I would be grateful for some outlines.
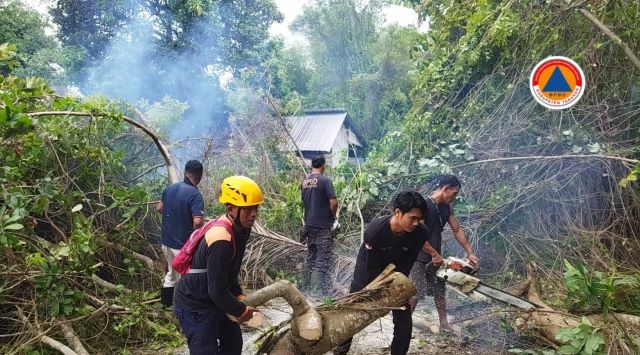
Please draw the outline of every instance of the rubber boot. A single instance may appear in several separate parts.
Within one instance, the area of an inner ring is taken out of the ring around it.
[[[168,308],[172,306],[173,305],[173,301],[174,291],[175,287],[165,287],[161,288],[161,303],[164,307]]]
[[[309,281],[310,279],[309,286],[309,295],[313,297],[313,298],[322,299],[323,295],[321,289],[321,275],[320,273],[316,271],[312,271],[310,274]]]

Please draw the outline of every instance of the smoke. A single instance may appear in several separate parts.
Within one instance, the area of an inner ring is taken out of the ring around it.
[[[180,121],[164,128],[169,134],[168,140],[175,141],[190,137],[198,137],[210,132],[222,131],[226,124],[227,113],[226,102],[226,92],[220,85],[218,77],[223,70],[214,71],[218,49],[213,39],[220,27],[209,17],[203,16],[190,25],[189,33],[177,31],[175,26],[166,26],[167,21],[172,21],[174,16],[168,14],[162,19],[152,15],[135,1],[129,6],[133,6],[135,15],[129,23],[121,29],[110,44],[101,62],[88,70],[88,74],[81,86],[83,92],[93,95],[101,95],[124,100],[135,105],[144,100],[151,103],[163,100],[168,97],[187,103],[189,107]],[[184,44],[198,44],[195,48]]]

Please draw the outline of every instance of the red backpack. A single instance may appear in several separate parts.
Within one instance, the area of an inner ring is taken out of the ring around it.
[[[231,240],[233,247],[233,257],[235,257],[236,251],[236,244],[234,240],[234,235],[231,222],[221,217],[210,221],[192,233],[187,241],[176,255],[173,260],[171,265],[176,271],[182,275],[184,275],[188,273],[191,267],[191,261],[202,239],[208,230],[215,226],[221,226],[225,228],[231,236],[232,240]]]

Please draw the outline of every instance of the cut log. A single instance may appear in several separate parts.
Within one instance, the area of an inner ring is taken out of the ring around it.
[[[526,296],[528,300],[540,306],[540,308],[520,314],[515,321],[516,330],[533,330],[539,334],[551,344],[558,346],[563,345],[556,337],[563,328],[578,326],[581,322],[582,317],[554,309],[542,302],[541,290],[536,263],[531,263],[527,266],[528,278],[521,286],[515,288],[520,292],[519,296]],[[629,338],[628,334],[640,334],[640,317],[633,315],[611,312],[607,317],[599,314],[586,316],[588,320],[597,328],[602,330],[601,334],[605,340],[608,354],[632,354],[636,352],[628,349],[637,349],[637,345]],[[621,337],[621,333],[627,335],[626,337]]]
[[[279,281],[274,284],[247,296],[245,302],[252,306],[257,306],[275,297],[284,297],[293,309],[294,313],[290,321],[262,337],[262,343],[258,353],[263,353],[283,355],[304,354],[324,354],[353,336],[377,319],[386,315],[390,310],[403,308],[416,292],[415,286],[405,275],[393,271],[396,266],[390,265],[380,275],[361,291],[350,294],[338,300],[332,305],[325,305],[315,308],[311,306],[297,289],[287,281]]]

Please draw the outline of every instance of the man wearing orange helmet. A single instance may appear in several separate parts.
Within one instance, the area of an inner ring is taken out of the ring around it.
[[[263,195],[258,185],[250,178],[243,176],[230,176],[221,183],[219,202],[226,206],[226,214],[220,217],[220,221],[231,225],[231,230],[219,225],[213,226],[206,232],[193,256],[189,273],[182,278],[176,287],[174,299],[174,311],[187,338],[191,355],[206,354],[241,354],[243,342],[239,324],[251,319],[256,309],[246,305],[241,301],[244,297],[239,283],[238,276],[250,232],[258,213],[258,208],[263,202]],[[227,315],[235,317],[234,323]]]

